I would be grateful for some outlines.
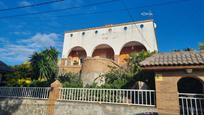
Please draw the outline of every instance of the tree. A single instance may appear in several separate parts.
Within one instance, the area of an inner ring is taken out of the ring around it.
[[[3,81],[4,81],[6,82],[2,85],[11,86],[28,86],[30,83],[31,82],[32,70],[31,66],[29,62],[24,62],[23,64],[12,66],[10,67],[12,68],[16,71],[8,73],[7,73],[3,79]]]
[[[32,69],[32,79],[36,80],[40,79],[42,80],[46,80],[50,82],[53,82],[57,76],[58,72],[57,60],[58,56],[58,52],[55,48],[51,47],[49,48],[48,48],[40,52],[36,52],[32,55],[30,60]]]
[[[185,49],[180,49],[173,50],[171,51],[175,52],[188,51],[195,51],[195,49],[191,48],[183,48]]]
[[[200,43],[199,42],[199,46],[200,50],[204,50],[204,42]]]
[[[141,71],[141,69],[139,63],[145,59],[146,58],[152,55],[154,53],[150,53],[145,51],[142,51],[137,53],[135,52],[131,53],[128,61],[128,71],[129,69],[128,73],[132,76],[133,76]]]
[[[13,66],[12,68],[16,71],[10,74],[12,74],[12,75],[18,78],[31,78],[32,74],[31,72],[32,72],[31,66],[29,62],[25,62],[22,64]]]

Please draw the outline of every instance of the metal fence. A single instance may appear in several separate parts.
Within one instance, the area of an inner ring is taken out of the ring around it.
[[[48,99],[49,93],[50,88],[48,87],[0,87],[0,97],[11,97],[26,98],[31,98],[44,99]]]
[[[204,94],[199,94],[183,93],[179,93],[179,98],[180,110],[180,114],[183,115],[204,115]]]
[[[102,103],[121,104],[136,105],[149,106],[155,106],[155,91],[153,90],[144,90],[126,89],[105,89],[87,88],[62,88],[61,87],[60,92],[59,100],[75,101],[86,102],[97,102]]]

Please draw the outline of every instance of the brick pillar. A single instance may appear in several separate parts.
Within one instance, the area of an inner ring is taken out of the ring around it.
[[[118,65],[119,63],[119,55],[114,55],[114,60]]]
[[[59,96],[60,90],[61,86],[62,87],[61,83],[57,80],[51,84],[51,90],[49,94],[48,103],[47,115],[54,115],[55,103],[57,100]]]
[[[61,67],[65,66],[65,62],[66,58],[62,58],[61,61],[60,65]]]
[[[177,81],[178,77],[176,76],[166,76],[161,74],[157,74],[155,79],[156,91],[156,104],[159,115],[180,115],[179,104],[178,94],[177,87]]]

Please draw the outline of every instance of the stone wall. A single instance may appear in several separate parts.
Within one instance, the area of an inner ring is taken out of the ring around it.
[[[91,84],[94,82],[98,83],[98,85],[103,84],[104,82],[104,80],[99,78],[99,76],[111,70],[110,66],[113,67],[119,67],[114,61],[109,59],[103,58],[87,58],[86,60],[85,58],[83,65],[82,64],[81,74],[81,78],[83,82],[83,84],[84,86],[88,84],[90,85]]]
[[[156,115],[156,108],[152,107],[146,107],[129,105],[125,105],[107,104],[91,103],[73,102],[58,101],[55,106],[55,115]]]
[[[81,66],[77,65],[79,66],[63,66],[59,68],[59,72],[62,73],[67,73],[71,72],[76,73],[80,73],[81,69]]]
[[[0,98],[0,115],[46,115],[48,105],[47,107],[47,100],[33,99],[27,99],[11,98]]]
[[[93,103],[72,102],[64,101],[57,101],[55,105],[54,111],[54,115],[152,115],[156,114],[156,108],[154,107],[147,107],[128,105],[105,104]],[[47,115],[48,106],[48,102],[47,100],[33,99],[29,99],[9,98],[1,98],[0,101],[0,115]]]

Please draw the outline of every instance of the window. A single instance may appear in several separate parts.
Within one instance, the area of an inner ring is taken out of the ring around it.
[[[70,37],[73,37],[73,34],[70,34]]]
[[[111,33],[112,31],[111,27],[110,29],[107,30]]]
[[[82,35],[85,35],[85,32],[82,32]]]
[[[141,23],[140,28],[143,29],[144,27],[143,23],[142,25]]]
[[[99,32],[96,30],[95,33],[96,34]]]
[[[125,30],[127,30],[127,27],[122,28]]]

